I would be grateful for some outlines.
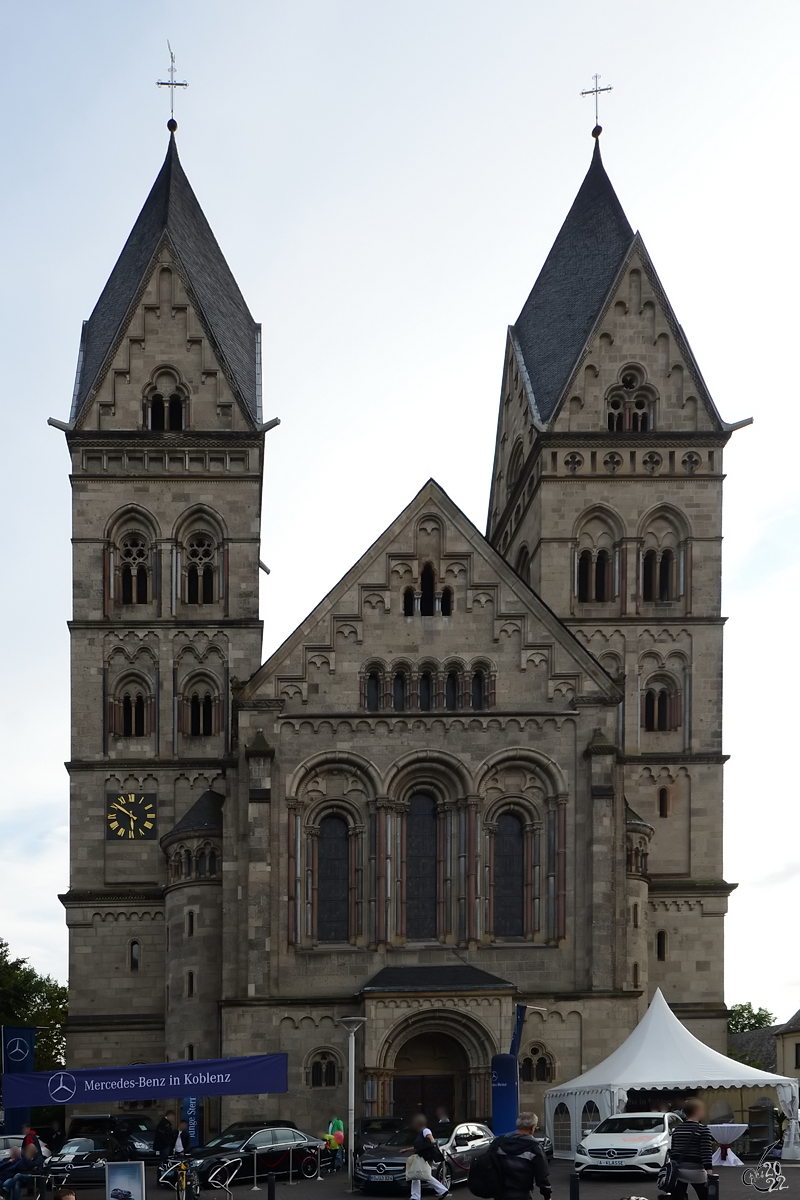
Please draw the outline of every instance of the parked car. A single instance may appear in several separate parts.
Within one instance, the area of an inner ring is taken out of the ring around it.
[[[100,1135],[93,1137],[75,1137],[67,1139],[58,1154],[50,1156],[47,1163],[47,1182],[55,1190],[66,1185],[73,1187],[86,1186],[105,1187],[105,1165],[107,1161],[126,1161],[128,1157],[126,1150],[120,1141],[112,1135]]]
[[[355,1125],[355,1151],[357,1155],[368,1149],[384,1144],[391,1135],[404,1127],[405,1123],[401,1117],[373,1117],[357,1119]]]
[[[574,1169],[579,1175],[601,1169],[606,1174],[612,1171],[631,1172],[646,1176],[655,1176],[664,1164],[674,1128],[681,1123],[681,1118],[671,1113],[626,1113],[607,1118],[583,1136],[576,1152]]]
[[[280,1176],[288,1175],[291,1162],[294,1177],[313,1178],[319,1168],[324,1171],[331,1166],[331,1155],[324,1141],[296,1129],[290,1121],[276,1121],[257,1123],[240,1122],[230,1126],[205,1146],[190,1151],[187,1162],[196,1170],[202,1187],[209,1186],[209,1178],[213,1175],[218,1183],[235,1180],[241,1182],[254,1180],[254,1170],[260,1178],[272,1172]]]
[[[550,1138],[543,1134],[538,1135],[534,1135],[536,1141],[540,1144],[548,1162],[551,1162],[553,1158],[553,1144]]]
[[[73,1117],[70,1122],[67,1133],[67,1138],[103,1136],[115,1136],[126,1147],[130,1160],[154,1160],[158,1157],[154,1150],[155,1122],[152,1117],[126,1114],[96,1114],[87,1116]]]
[[[401,1190],[409,1193],[411,1184],[405,1180],[406,1159],[413,1150],[413,1144],[418,1132],[405,1126],[393,1134],[376,1150],[365,1150],[354,1169],[354,1184],[364,1192]],[[433,1173],[440,1182],[449,1189],[452,1184],[466,1180],[472,1160],[487,1150],[493,1139],[490,1129],[484,1124],[469,1122],[455,1125],[435,1137],[444,1155],[444,1163],[433,1165]]]
[[[25,1135],[19,1134],[17,1135],[0,1135],[0,1162],[9,1158],[12,1147],[17,1147],[21,1149]],[[40,1142],[43,1156],[46,1160],[51,1156],[51,1150],[40,1137]]]

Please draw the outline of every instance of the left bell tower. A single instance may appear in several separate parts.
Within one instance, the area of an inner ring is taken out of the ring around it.
[[[227,797],[226,766],[231,746],[230,677],[249,677],[261,663],[262,626],[258,616],[260,517],[265,426],[261,417],[260,333],[180,164],[173,123],[165,162],[89,320],[83,326],[70,421],[50,422],[65,431],[71,459],[73,570],[71,645],[70,888],[62,897],[70,936],[68,1066],[90,1066],[216,1056],[221,924],[222,830]],[[216,818],[183,837],[187,817],[210,792]],[[170,903],[174,888],[192,903]]]

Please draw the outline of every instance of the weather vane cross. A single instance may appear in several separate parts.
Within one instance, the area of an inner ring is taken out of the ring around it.
[[[599,125],[599,95],[605,92],[609,92],[614,89],[610,86],[600,87],[599,83],[600,75],[596,73],[593,77],[594,83],[594,88],[581,91],[581,96],[593,95],[595,99],[595,129],[592,136],[598,137],[603,128]]]
[[[159,80],[155,82],[159,88],[166,87],[170,89],[170,122],[174,124],[174,97],[176,88],[184,88],[188,87],[188,81],[176,81],[175,76],[175,56],[172,50],[169,42],[167,42],[170,57],[169,80]]]

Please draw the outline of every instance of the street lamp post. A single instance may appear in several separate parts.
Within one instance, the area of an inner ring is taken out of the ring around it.
[[[354,1016],[339,1018],[338,1023],[346,1028],[348,1032],[348,1112],[347,1135],[347,1154],[349,1191],[353,1193],[353,1179],[355,1147],[355,1036],[358,1030],[366,1021],[366,1017]]]

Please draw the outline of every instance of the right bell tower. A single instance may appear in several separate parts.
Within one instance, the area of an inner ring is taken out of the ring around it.
[[[653,836],[628,840],[628,877],[648,880],[646,904],[640,905],[641,890],[619,881],[619,919],[641,930],[629,943],[640,947],[640,960],[627,963],[628,986],[641,990],[643,1005],[658,986],[694,1033],[723,1053],[727,1047],[723,979],[723,922],[731,889],[722,875],[722,618],[720,610],[723,449],[733,430],[750,422],[727,424],[717,410],[639,234],[632,230],[603,166],[598,132],[588,173],[517,321],[508,330],[487,531],[488,539],[625,689],[617,720],[617,794],[630,830],[649,825]]]

